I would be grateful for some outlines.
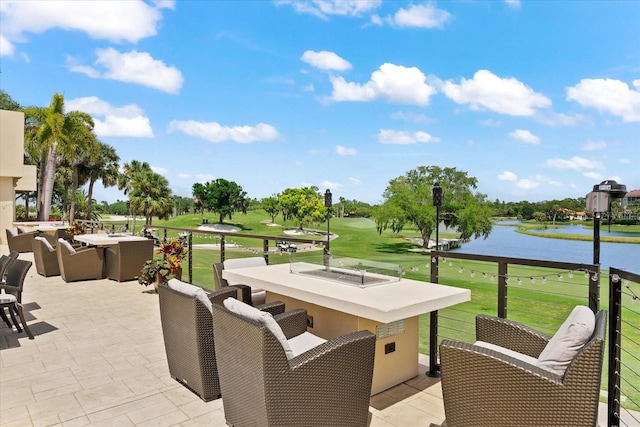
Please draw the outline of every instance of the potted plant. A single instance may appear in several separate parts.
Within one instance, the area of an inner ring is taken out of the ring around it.
[[[86,226],[82,223],[78,222],[73,222],[71,225],[66,228],[66,234],[68,238],[72,240],[74,235],[78,235],[85,234],[87,230]]]
[[[146,261],[142,268],[138,277],[138,282],[142,285],[146,286],[153,284],[157,293],[157,287],[159,283],[165,283],[174,276],[172,275],[170,263],[164,259],[152,259]]]
[[[166,239],[161,242],[156,252],[163,255],[170,268],[170,273],[180,280],[181,278],[182,269],[181,264],[182,260],[187,256],[188,252],[184,245],[183,241],[178,238]]]

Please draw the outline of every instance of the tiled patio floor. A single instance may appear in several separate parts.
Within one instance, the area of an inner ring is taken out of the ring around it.
[[[26,280],[23,296],[28,324],[36,339],[30,341],[25,333],[18,333],[0,322],[0,426],[83,426],[87,425],[140,426],[198,425],[226,426],[221,400],[205,403],[170,377],[167,368],[160,321],[157,296],[135,282],[119,283],[107,280],[66,283],[59,277],[43,278],[32,267]],[[422,375],[371,398],[370,423],[371,427],[408,426],[429,426],[431,422],[440,423],[445,419],[440,382]],[[32,254],[20,254],[21,259],[32,260]],[[6,247],[0,247],[0,253],[8,253]],[[422,365],[419,372],[426,373],[427,367]]]

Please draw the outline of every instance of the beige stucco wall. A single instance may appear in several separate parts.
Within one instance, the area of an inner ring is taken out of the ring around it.
[[[15,219],[15,196],[16,188],[20,191],[36,191],[36,167],[23,165],[24,151],[24,114],[19,112],[0,110],[0,245],[6,245],[6,234],[5,229],[12,227]]]

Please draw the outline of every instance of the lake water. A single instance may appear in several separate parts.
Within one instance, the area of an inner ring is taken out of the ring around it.
[[[476,239],[463,244],[456,252],[535,259],[565,262],[584,263],[593,263],[593,242],[578,241],[538,237],[517,233],[514,226],[493,226],[492,232],[487,239]],[[600,248],[600,261],[602,270],[614,267],[640,274],[640,244],[606,243],[601,241]],[[552,231],[570,233],[574,233],[574,227],[577,234],[593,234],[592,230],[583,228],[580,226],[570,226],[560,230],[544,230],[548,232]],[[606,225],[601,225],[600,236],[604,236],[609,233],[605,230]]]

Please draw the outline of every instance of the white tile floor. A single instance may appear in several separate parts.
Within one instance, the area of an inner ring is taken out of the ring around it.
[[[226,426],[221,399],[205,403],[170,377],[167,367],[156,295],[134,281],[122,283],[106,280],[66,283],[59,277],[43,278],[32,267],[26,280],[23,296],[27,321],[36,339],[30,341],[24,332],[18,333],[0,321],[0,426],[103,426],[201,426]],[[439,381],[422,375],[370,398],[370,427],[402,427],[425,426],[444,421],[444,409]],[[421,373],[426,372],[427,357],[421,356]],[[20,254],[21,259],[33,260],[32,253]],[[605,413],[601,410],[600,425],[606,425]],[[8,253],[7,246],[0,247],[0,254]]]

